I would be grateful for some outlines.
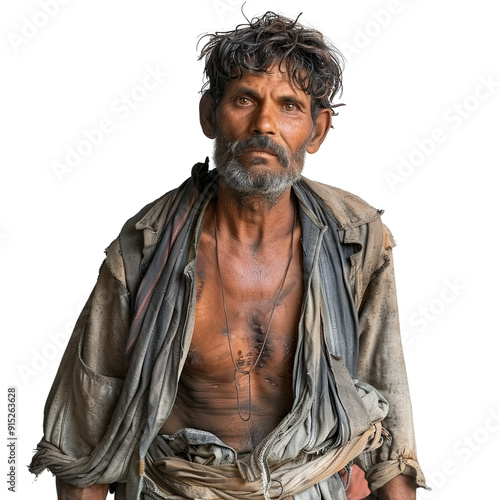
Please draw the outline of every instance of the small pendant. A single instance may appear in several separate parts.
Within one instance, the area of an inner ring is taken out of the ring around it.
[[[242,421],[247,421],[250,419],[252,410],[251,393],[251,372],[242,372],[235,368],[234,373],[234,381],[236,390],[238,413]]]

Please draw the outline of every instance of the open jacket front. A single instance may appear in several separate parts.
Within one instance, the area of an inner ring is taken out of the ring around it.
[[[300,495],[300,499],[318,498],[313,483],[326,480],[356,456],[358,464],[365,469],[373,491],[400,473],[414,475],[421,486],[425,482],[416,458],[410,400],[400,339],[392,257],[393,238],[380,219],[381,213],[347,192],[302,178],[293,188],[299,203],[302,231],[305,290],[294,370],[295,404],[290,412],[252,454],[234,460],[240,484],[258,483],[257,495],[268,497],[279,474],[281,484],[287,463],[297,470],[314,462],[317,476],[307,473],[302,483],[289,475],[283,491],[289,496]],[[95,287],[75,327],[45,406],[44,435],[29,469],[37,474],[47,468],[66,482],[82,487],[95,483],[127,482],[127,498],[138,498],[142,486],[144,462],[175,401],[178,380],[189,349],[194,320],[196,289],[196,255],[205,207],[217,195],[218,175],[205,164],[196,164],[190,179],[148,206],[127,222],[118,238],[109,246]],[[382,441],[379,421],[391,437]]]

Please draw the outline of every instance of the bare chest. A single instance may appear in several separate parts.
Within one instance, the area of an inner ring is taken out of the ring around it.
[[[222,256],[220,269],[215,259],[213,245],[202,238],[197,257],[197,292],[194,329],[189,350],[179,382],[177,397],[172,413],[163,428],[163,432],[172,433],[183,427],[194,427],[212,432],[239,451],[249,451],[271,431],[291,408],[293,401],[292,378],[303,291],[302,256],[298,253],[291,261],[287,271],[287,258],[275,258],[258,264],[250,259],[227,254]]]
[[[296,253],[289,264],[286,258],[269,259],[257,262],[248,257],[234,255],[230,258],[215,260],[212,245],[201,246],[197,262],[197,295],[194,331],[186,366],[201,372],[207,371],[222,379],[233,378],[233,371],[250,372],[268,378],[271,385],[281,378],[290,380],[303,292],[303,280],[301,256]]]

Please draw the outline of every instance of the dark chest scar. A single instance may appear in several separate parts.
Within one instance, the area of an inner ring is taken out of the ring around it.
[[[248,314],[247,321],[248,325],[252,333],[255,337],[257,341],[262,341],[265,336],[267,330],[269,325],[269,315],[264,314],[259,311],[254,311]]]
[[[189,349],[188,354],[186,360],[187,363],[193,366],[197,366],[203,364],[204,359],[201,353],[195,349]]]
[[[242,370],[250,370],[255,364],[255,368],[264,368],[272,358],[273,354],[273,350],[270,342],[268,340],[265,344],[262,342],[256,342],[253,347],[249,351],[245,352],[241,350],[238,351],[234,361],[237,367]]]
[[[217,369],[229,364],[243,371],[253,370],[257,373],[261,370],[271,369],[277,377],[281,372],[288,374],[293,370],[293,358],[295,342],[291,341],[286,342],[268,337],[264,344],[263,339],[247,339],[242,342],[232,340],[232,360],[228,342],[210,347],[204,347],[201,351],[197,345],[192,344],[186,358],[186,364],[196,369],[205,370]]]

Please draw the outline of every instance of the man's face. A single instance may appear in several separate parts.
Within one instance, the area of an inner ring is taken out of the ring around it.
[[[244,70],[241,78],[231,80],[216,111],[216,134],[214,148],[214,160],[219,172],[229,189],[240,195],[262,195],[270,201],[274,201],[294,182],[300,178],[309,141],[314,132],[314,125],[311,113],[311,97],[292,85],[286,73],[281,73],[276,67],[272,67],[269,74],[264,73],[254,74]]]

